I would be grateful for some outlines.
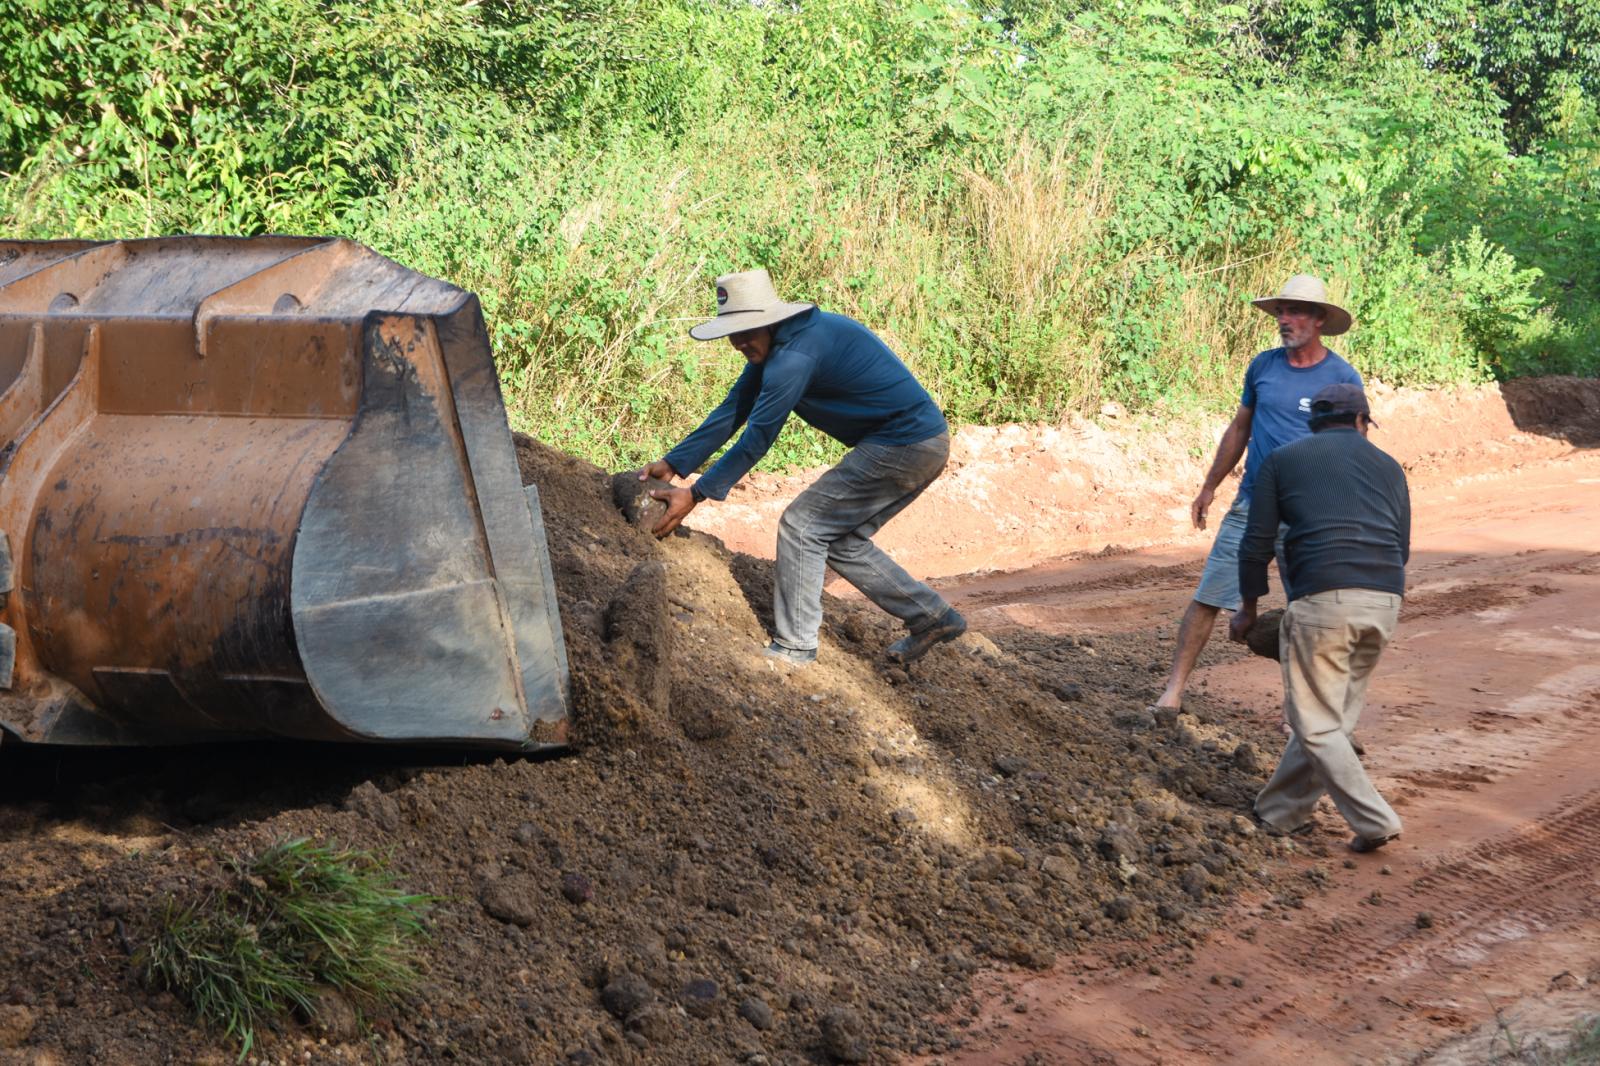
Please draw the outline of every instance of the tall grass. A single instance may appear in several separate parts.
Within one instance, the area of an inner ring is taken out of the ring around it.
[[[728,4],[689,0],[578,0],[554,6],[375,0],[363,5],[267,0],[218,13],[115,0],[81,6],[50,2],[55,32],[35,33],[28,10],[1,11],[0,224],[10,235],[118,237],[158,232],[336,231],[482,295],[513,420],[546,442],[612,466],[658,457],[717,401],[740,367],[728,347],[689,342],[686,326],[711,312],[709,280],[724,271],[767,266],[784,294],[859,318],[897,349],[957,422],[1051,419],[1113,399],[1139,411],[1229,408],[1244,364],[1274,333],[1247,302],[1301,270],[1325,276],[1360,324],[1336,346],[1366,374],[1398,384],[1482,380],[1486,375],[1600,368],[1600,273],[1590,249],[1600,229],[1600,110],[1579,93],[1543,131],[1559,136],[1517,154],[1483,85],[1368,41],[1329,67],[1307,68],[1262,50],[1278,4],[1020,4],[1005,17],[967,1],[808,0],[802,4]],[[817,462],[837,450],[813,432],[783,435],[768,465]],[[1296,13],[1338,39],[1342,8]]]
[[[1294,239],[1230,243],[1203,253],[1117,239],[1130,190],[1094,148],[1047,147],[1015,134],[987,165],[968,165],[931,190],[921,173],[885,156],[843,175],[820,164],[786,126],[768,119],[763,133],[729,143],[712,134],[694,147],[632,144],[579,159],[530,143],[536,162],[508,173],[492,159],[451,156],[419,144],[417,165],[379,212],[361,216],[354,234],[382,250],[480,292],[491,324],[514,424],[553,445],[616,466],[658,457],[719,400],[743,364],[726,344],[689,341],[686,327],[712,313],[710,279],[722,271],[766,265],[786,298],[809,300],[867,323],[896,349],[957,423],[1051,419],[1116,398],[1135,408],[1186,411],[1229,408],[1248,358],[1275,342],[1271,322],[1248,304],[1308,265]],[[815,433],[791,428],[768,465],[819,462],[836,454],[836,447]],[[1372,364],[1357,334],[1348,353],[1362,369],[1404,381],[1403,368]],[[441,203],[453,211],[448,242],[419,229]],[[1446,370],[1458,380],[1473,376],[1472,363],[1458,360]],[[1360,286],[1335,274],[1335,293]]]

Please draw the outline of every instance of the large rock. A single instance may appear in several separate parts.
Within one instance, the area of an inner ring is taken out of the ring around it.
[[[649,494],[656,490],[666,490],[674,487],[667,482],[656,479],[639,480],[639,471],[626,471],[612,475],[611,484],[613,501],[629,523],[647,531],[653,531],[665,513],[666,503],[655,499]]]

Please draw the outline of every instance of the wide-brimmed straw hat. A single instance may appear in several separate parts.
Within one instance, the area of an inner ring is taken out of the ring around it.
[[[1323,280],[1307,274],[1298,274],[1287,280],[1279,294],[1252,300],[1252,304],[1268,314],[1275,315],[1279,301],[1294,301],[1320,305],[1327,314],[1321,331],[1323,336],[1337,336],[1349,330],[1352,324],[1352,318],[1348,311],[1328,300]]]
[[[764,269],[722,275],[716,279],[717,317],[694,326],[689,331],[693,338],[704,341],[722,338],[734,333],[775,324],[813,308],[815,304],[783,302],[779,299],[768,272]]]

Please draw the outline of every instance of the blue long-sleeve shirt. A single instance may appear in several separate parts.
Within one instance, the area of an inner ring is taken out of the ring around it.
[[[663,458],[680,477],[697,469],[742,426],[746,426],[738,441],[698,480],[697,487],[705,497],[720,500],[766,454],[792,411],[809,424],[850,447],[865,442],[893,445],[911,445],[948,431],[943,413],[894,352],[866,327],[846,317],[812,308],[775,326],[772,348],[763,363],[747,365],[721,404],[693,432]]]

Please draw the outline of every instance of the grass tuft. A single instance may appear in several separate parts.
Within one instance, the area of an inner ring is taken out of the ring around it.
[[[1588,1015],[1575,1022],[1566,1034],[1526,1036],[1517,1032],[1501,1011],[1496,1009],[1496,1032],[1490,1043],[1491,1056],[1487,1061],[1493,1066],[1600,1066],[1600,1015]]]
[[[184,999],[202,1020],[241,1042],[243,1055],[253,1047],[258,1030],[292,1011],[312,1020],[318,1015],[318,994],[331,988],[346,996],[357,1009],[393,1002],[416,984],[415,955],[426,928],[424,916],[432,898],[400,891],[384,861],[370,853],[338,849],[301,838],[280,841],[262,851],[224,858],[224,878],[197,901],[166,900],[155,938],[140,951],[138,960],[153,983]]]

